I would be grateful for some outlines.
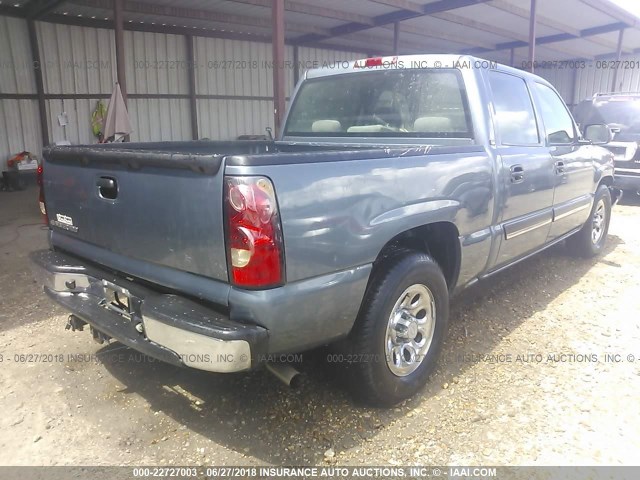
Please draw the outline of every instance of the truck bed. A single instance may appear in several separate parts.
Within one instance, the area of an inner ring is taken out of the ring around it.
[[[483,148],[478,145],[386,147],[309,144],[285,142],[238,141],[228,142],[190,141],[53,147],[45,152],[44,189],[49,219],[53,230],[52,239],[53,246],[86,257],[91,250],[91,256],[107,267],[124,266],[140,263],[140,269],[162,267],[197,275],[224,282],[228,281],[227,262],[224,243],[223,207],[223,177],[225,168],[252,168],[254,173],[263,167],[290,164],[373,161],[372,165],[387,165],[399,157],[409,157],[481,152]],[[114,181],[115,187],[112,192],[99,186],[103,182]]]
[[[53,147],[45,152],[44,190],[50,222],[53,228],[52,241],[56,247],[78,254],[90,248],[109,268],[113,266],[106,256],[112,254],[130,259],[132,263],[145,262],[226,282],[228,278],[223,233],[223,165],[227,160],[236,165],[257,160],[263,164],[268,159],[282,156],[310,161],[323,160],[338,160],[363,149],[315,145],[277,145],[273,142],[238,141],[227,142],[191,141],[184,142],[135,143]],[[388,152],[377,149],[374,155],[388,156]],[[114,182],[113,190],[99,185]],[[332,152],[329,156],[317,157],[323,152]]]

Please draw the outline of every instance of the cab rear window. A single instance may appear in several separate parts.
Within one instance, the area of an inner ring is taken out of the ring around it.
[[[454,138],[474,138],[467,97],[460,71],[453,69],[442,69],[433,71],[411,70],[380,71],[330,76],[309,80],[303,84],[296,97],[288,119],[285,131],[285,136],[380,137]]]

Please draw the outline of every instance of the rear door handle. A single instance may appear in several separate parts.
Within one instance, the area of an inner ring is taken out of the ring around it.
[[[518,183],[522,183],[524,180],[524,170],[522,166],[523,165],[514,165],[510,167],[511,179],[511,183],[517,184]]]
[[[556,161],[555,164],[555,170],[557,175],[561,175],[565,173],[565,165],[563,161]]]

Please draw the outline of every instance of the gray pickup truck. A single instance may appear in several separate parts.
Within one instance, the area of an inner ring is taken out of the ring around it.
[[[575,252],[591,257],[602,250],[607,234],[611,207],[620,194],[613,186],[613,154],[587,138],[610,141],[610,130],[604,125],[587,125],[582,136],[558,93],[548,82],[530,73],[464,56],[426,55],[366,59],[338,67],[309,71],[299,83],[281,132],[275,141],[184,142],[52,147],[45,153],[42,205],[50,226],[50,249],[33,254],[48,295],[72,312],[67,327],[76,330],[88,324],[98,342],[115,339],[132,348],[172,364],[216,372],[238,372],[272,364],[284,355],[330,344],[338,350],[353,394],[369,404],[392,405],[412,395],[428,381],[445,336],[451,295],[566,238]]]

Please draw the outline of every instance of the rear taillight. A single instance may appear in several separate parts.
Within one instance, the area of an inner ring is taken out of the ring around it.
[[[46,209],[44,192],[43,177],[43,166],[39,165],[37,169],[37,183],[39,187],[39,207],[43,218],[43,222],[48,225],[49,223],[47,214]]]
[[[271,181],[264,177],[226,176],[225,181],[225,202],[227,233],[226,242],[230,279],[234,285],[247,288],[267,288],[284,284],[284,255],[280,220],[274,187]]]

